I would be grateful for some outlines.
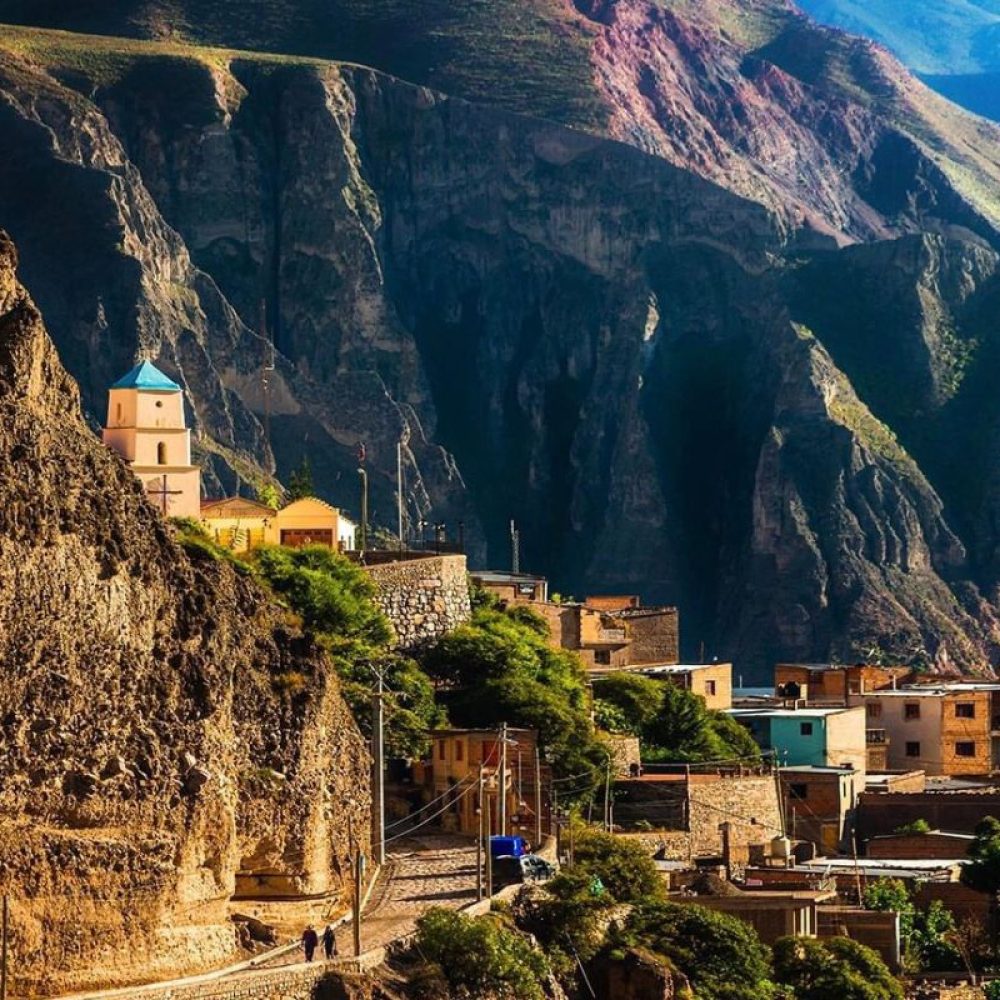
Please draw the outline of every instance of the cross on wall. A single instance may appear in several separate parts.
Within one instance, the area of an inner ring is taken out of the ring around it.
[[[182,490],[168,490],[168,476],[163,473],[161,485],[157,488],[151,483],[147,484],[146,490],[148,497],[160,497],[161,512],[165,518],[168,513],[169,496],[181,495]]]

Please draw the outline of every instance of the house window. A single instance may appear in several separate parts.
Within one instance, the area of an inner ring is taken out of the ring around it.
[[[813,735],[813,722],[801,722],[800,725],[800,735],[805,736],[809,736]]]
[[[975,702],[970,702],[968,703],[957,703],[955,706],[955,716],[958,718],[975,719]]]
[[[446,747],[444,741],[440,741],[438,744],[438,756],[439,760],[444,761],[446,758]]]
[[[805,800],[808,796],[808,785],[803,783],[797,783],[789,785],[789,794],[791,799]]]
[[[882,707],[881,703],[875,702],[867,703],[866,709],[866,713],[869,718],[880,718],[882,715]]]
[[[916,758],[920,757],[921,747],[919,742],[906,742],[905,747],[905,752],[906,756]]]
[[[464,751],[464,743],[460,740],[455,742],[455,760],[459,762],[463,761]]]
[[[955,755],[958,757],[975,757],[975,743],[971,741],[964,741],[955,743]]]
[[[705,683],[705,691],[706,695],[711,696],[715,696],[717,692],[716,680],[707,680]]]
[[[159,442],[157,445],[157,463],[161,465],[167,464],[167,448],[165,442]]]
[[[611,654],[610,650],[596,650],[594,656],[595,664],[602,665],[610,665],[611,661]]]
[[[906,703],[904,707],[904,718],[907,720],[914,720],[919,719],[921,714],[919,703]]]

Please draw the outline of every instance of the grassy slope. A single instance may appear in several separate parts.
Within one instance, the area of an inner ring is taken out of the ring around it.
[[[99,82],[144,53],[193,57],[220,64],[231,58],[233,48],[271,54],[275,58],[318,58],[370,65],[410,81],[429,84],[451,94],[595,131],[603,131],[609,113],[593,78],[592,47],[602,27],[577,13],[568,0],[153,0],[115,0],[84,4],[69,0],[0,0],[0,20],[52,25],[122,38],[98,38],[0,26],[0,45],[31,52],[40,61],[82,71]],[[782,0],[655,0],[684,18],[717,26],[721,34],[740,49],[760,55],[821,90],[873,108],[917,139],[965,196],[998,225],[1000,219],[1000,131],[964,114],[908,75],[897,63],[861,40],[812,25],[794,14]],[[1000,11],[1000,0],[959,0],[963,4],[990,5]],[[874,10],[882,9],[882,0],[865,1]],[[946,0],[929,0],[932,8]]]
[[[150,38],[360,63],[473,100],[502,104],[512,110],[590,128],[601,126],[607,115],[593,87],[590,51],[597,27],[560,0],[364,0],[127,0],[82,4],[67,0],[0,0],[0,22],[135,38]]]

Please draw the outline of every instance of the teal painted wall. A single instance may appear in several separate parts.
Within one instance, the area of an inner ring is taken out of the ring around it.
[[[770,719],[770,746],[779,753],[780,763],[792,766],[803,765],[826,766],[826,720],[822,717],[801,717],[795,718],[775,717]],[[803,723],[812,725],[812,734],[805,735],[801,732]]]

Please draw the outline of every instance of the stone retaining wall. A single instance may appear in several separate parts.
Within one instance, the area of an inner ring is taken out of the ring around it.
[[[391,621],[396,632],[399,650],[413,650],[438,638],[455,627],[469,621],[471,612],[465,555],[442,555],[420,559],[365,567],[376,585],[376,602]]]

